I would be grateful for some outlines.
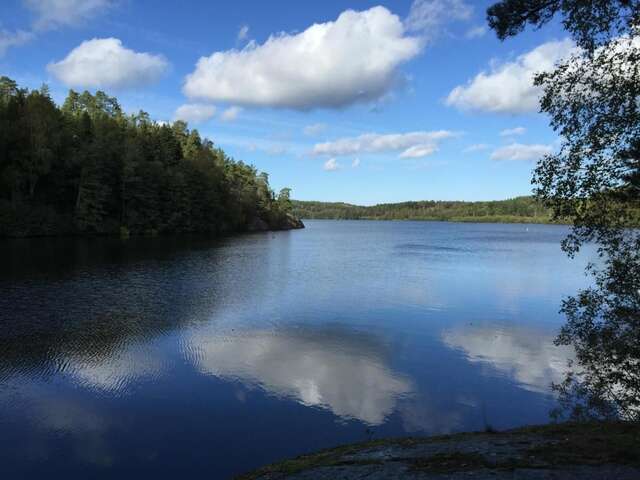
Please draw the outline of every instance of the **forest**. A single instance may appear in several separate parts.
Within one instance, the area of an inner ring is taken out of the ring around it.
[[[126,115],[116,99],[101,91],[95,93],[70,91],[61,108],[55,104],[46,85],[36,90],[21,88],[10,78],[0,76],[0,236],[10,237],[81,234],[153,235],[162,233],[201,232],[220,234],[240,231],[295,228],[303,225],[291,215],[290,189],[284,188],[276,195],[269,186],[268,175],[241,161],[236,161],[181,120],[170,124],[153,121],[145,111],[132,115]]]
[[[499,201],[468,202],[462,201],[416,201],[368,206],[361,206],[344,203],[305,201],[292,201],[294,215],[300,218],[313,219],[358,219],[381,220],[420,220],[476,222],[533,223],[552,223],[551,211],[543,206],[541,202],[532,197],[525,196]]]

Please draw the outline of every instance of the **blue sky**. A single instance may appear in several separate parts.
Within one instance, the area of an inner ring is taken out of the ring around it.
[[[320,2],[237,0],[233,2],[136,0],[3,0],[0,6],[0,74],[12,77],[25,87],[36,88],[46,81],[56,102],[62,102],[69,88],[94,91],[99,88],[117,97],[127,112],[146,111],[158,122],[182,118],[233,156],[269,173],[273,188],[292,187],[294,198],[367,204],[413,200],[490,200],[529,194],[531,173],[537,158],[555,148],[558,139],[536,107],[539,91],[530,83],[533,72],[547,69],[573,48],[562,29],[554,24],[500,43],[486,26],[485,10],[492,2],[465,0],[324,1]]]

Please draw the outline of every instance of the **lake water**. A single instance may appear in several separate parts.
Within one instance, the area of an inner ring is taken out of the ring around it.
[[[191,473],[206,473],[206,478],[227,478],[260,465],[324,447],[387,436],[431,434],[545,422],[554,403],[548,384],[561,378],[570,351],[554,347],[552,341],[563,319],[557,312],[562,298],[587,284],[582,269],[590,253],[577,260],[567,259],[558,246],[568,229],[560,226],[347,221],[307,221],[305,230],[239,236],[220,240],[191,237],[120,239],[37,239],[0,242],[0,478],[141,478],[184,478]]]

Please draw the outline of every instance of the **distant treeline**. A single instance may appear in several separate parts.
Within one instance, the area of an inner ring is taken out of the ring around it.
[[[46,87],[30,91],[19,87],[8,77],[0,77],[0,236],[17,236],[71,234],[151,234],[163,232],[203,232],[220,233],[247,230],[287,228],[295,224],[290,214],[289,189],[283,189],[277,197],[269,186],[267,175],[240,161],[234,161],[207,139],[202,139],[197,130],[190,130],[185,122],[177,121],[170,125],[152,121],[146,112],[125,116],[116,99],[99,91],[94,94],[71,91],[61,107],[53,102]]]
[[[426,220],[472,222],[539,223],[551,223],[551,212],[532,197],[518,197],[512,199],[497,201],[471,202],[455,201],[416,201],[368,206],[361,206],[344,203],[335,203],[311,201],[293,201],[293,213],[300,218],[315,219],[357,219],[380,220]]]

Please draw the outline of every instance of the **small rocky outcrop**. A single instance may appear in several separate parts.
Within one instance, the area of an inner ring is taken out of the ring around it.
[[[269,223],[260,217],[255,217],[248,222],[247,227],[247,231],[252,232],[260,232],[278,230],[288,230],[305,228],[303,222],[299,219],[290,214],[286,214],[285,216],[277,220],[273,220]]]
[[[300,219],[296,217],[291,214],[287,214],[279,229],[284,230],[296,229],[300,229],[305,228],[304,224]]]
[[[259,217],[255,217],[249,221],[247,225],[247,232],[259,232],[266,231],[270,230],[268,223]]]

